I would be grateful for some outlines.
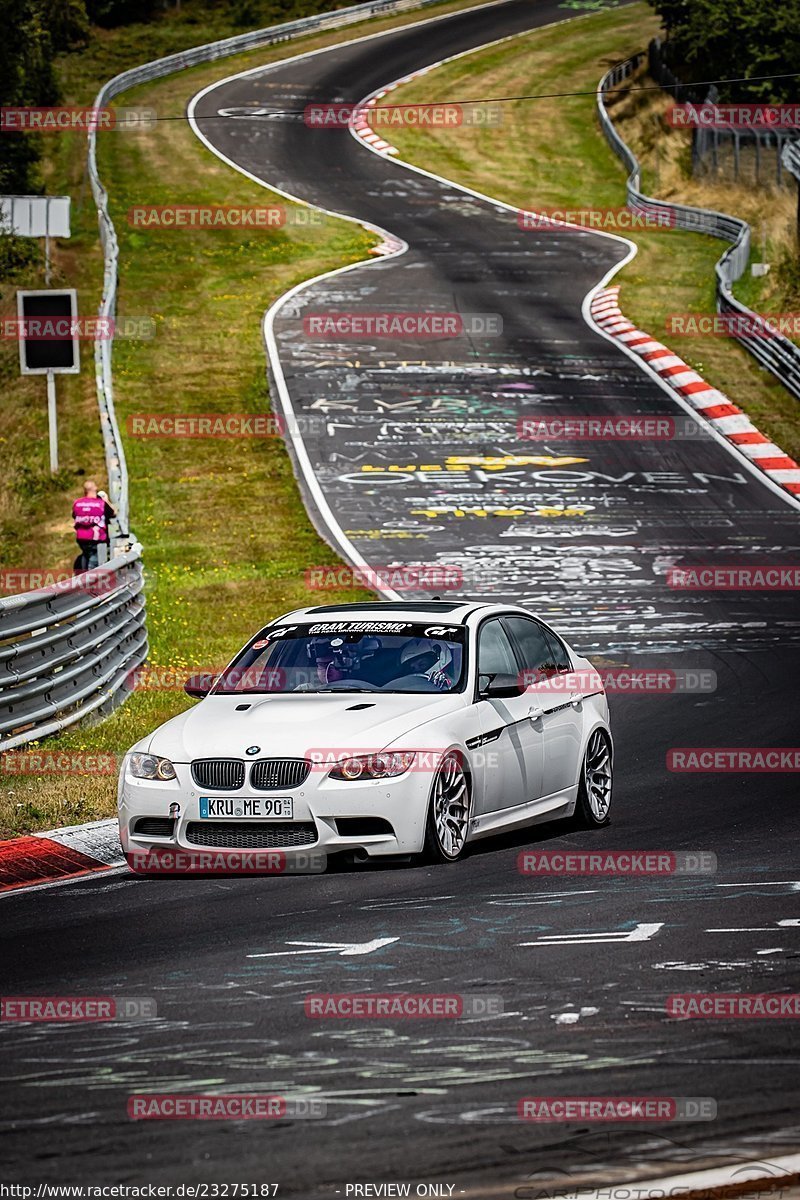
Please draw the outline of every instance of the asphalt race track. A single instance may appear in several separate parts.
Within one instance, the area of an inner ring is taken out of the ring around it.
[[[281,1194],[332,1198],[357,1181],[409,1180],[453,1184],[453,1195],[532,1197],[548,1186],[666,1175],[731,1161],[764,1161],[800,1149],[800,1073],[791,1020],[679,1020],[666,1017],[667,996],[687,992],[797,991],[800,936],[797,779],[791,774],[678,774],[665,766],[672,747],[787,747],[795,744],[800,612],[788,592],[675,592],[665,578],[672,564],[797,564],[797,509],[704,431],[669,443],[607,442],[579,448],[519,441],[520,415],[676,414],[675,404],[645,373],[583,321],[582,300],[627,252],[624,243],[581,232],[523,232],[513,214],[370,153],[345,130],[311,130],[298,120],[218,117],[221,108],[297,110],[314,101],[357,101],[383,84],[447,55],[566,16],[555,2],[514,1],[319,53],[219,84],[196,104],[198,130],[222,155],[284,192],[379,226],[409,244],[407,252],[313,284],[276,313],[275,336],[295,412],[310,461],[343,535],[369,563],[424,562],[461,566],[466,594],[517,600],[539,610],[598,663],[715,672],[714,691],[611,697],[617,750],[614,822],[594,835],[554,826],[479,844],[464,862],[445,869],[410,866],[342,870],[322,877],[140,881],[123,872],[2,897],[2,962],[16,993],[148,996],[158,1004],[158,1018],[138,1023],[3,1026],[2,1153],[9,1182],[279,1182]],[[329,1105],[324,1119],[267,1122],[131,1122],[125,1109],[131,1093],[172,1091],[321,1095]],[[504,333],[411,343],[325,341],[304,336],[308,313],[420,309],[435,311],[500,314]],[[653,878],[531,877],[518,873],[517,856],[526,847],[708,851],[717,856],[716,875]],[[709,1097],[717,1103],[716,1120],[623,1125],[531,1124],[516,1119],[517,1100],[533,1095]],[[309,992],[474,992],[502,998],[503,1013],[454,1021],[314,1020],[304,1014]],[[290,943],[364,944],[360,955]]]

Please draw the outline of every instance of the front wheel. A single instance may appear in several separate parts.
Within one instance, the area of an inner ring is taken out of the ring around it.
[[[610,821],[610,811],[613,777],[611,746],[608,738],[604,731],[598,729],[591,734],[587,747],[581,771],[575,817],[580,827],[587,828],[597,828],[607,825]]]
[[[465,848],[470,814],[470,793],[468,780],[457,753],[451,752],[445,755],[436,772],[428,809],[423,859],[428,862],[454,862],[461,856]]]

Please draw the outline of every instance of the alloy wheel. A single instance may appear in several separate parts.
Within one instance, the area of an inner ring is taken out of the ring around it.
[[[605,821],[610,807],[612,786],[612,770],[610,746],[600,730],[596,730],[590,738],[586,753],[584,765],[584,779],[587,800],[592,813],[598,823]]]
[[[443,853],[448,858],[456,859],[465,845],[469,818],[469,791],[466,776],[456,756],[450,753],[445,758],[438,770],[434,786],[433,799],[433,815],[437,837]]]

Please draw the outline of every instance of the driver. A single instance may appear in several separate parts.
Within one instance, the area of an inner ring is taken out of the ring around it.
[[[404,675],[416,674],[425,676],[440,690],[449,690],[454,682],[448,670],[453,664],[452,652],[446,643],[424,638],[410,640],[401,650],[399,662]]]
[[[307,654],[309,661],[315,665],[318,682],[326,684],[333,683],[343,679],[360,679],[366,682],[371,682],[364,674],[370,660],[381,647],[381,643],[378,638],[359,635],[338,635],[330,637],[320,637],[312,639],[307,646]]]

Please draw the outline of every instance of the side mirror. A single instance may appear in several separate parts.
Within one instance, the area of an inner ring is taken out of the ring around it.
[[[207,674],[196,674],[188,677],[184,684],[184,690],[187,695],[193,698],[203,698],[207,696],[211,689],[217,681],[218,676]]]
[[[524,683],[518,675],[508,674],[495,674],[494,676],[486,675],[479,675],[478,684],[478,693],[480,699],[509,698],[521,695],[525,689]]]

